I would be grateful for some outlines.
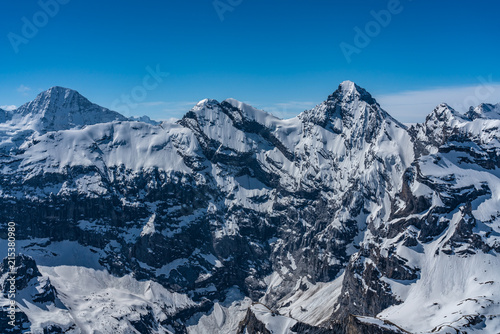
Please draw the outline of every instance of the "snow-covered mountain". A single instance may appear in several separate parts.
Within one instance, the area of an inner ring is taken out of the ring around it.
[[[472,120],[479,118],[492,119],[500,119],[500,103],[495,105],[482,103],[484,104],[481,104],[475,108],[471,107],[469,111],[467,113],[467,117]]]
[[[81,127],[94,124],[110,122],[116,120],[126,120],[126,118],[118,113],[99,106],[92,103],[77,92],[73,90],[55,86],[46,91],[41,93],[32,101],[21,106],[13,112],[9,122],[25,129],[32,129],[39,132],[44,132],[64,130]]]
[[[500,332],[500,281],[500,176],[500,106],[483,104],[462,115],[444,103],[436,107],[423,123],[407,128],[389,115],[366,90],[346,80],[323,103],[287,121],[233,99],[201,101],[175,123],[157,123],[147,118],[131,119],[94,104],[70,88],[53,87],[14,111],[0,111],[0,205],[2,249],[7,249],[7,221],[16,222],[18,251],[18,289],[18,333],[30,328],[33,333],[403,333]],[[6,292],[6,263],[0,281]],[[12,330],[7,323],[0,323],[1,332]],[[5,293],[1,305],[9,305]]]

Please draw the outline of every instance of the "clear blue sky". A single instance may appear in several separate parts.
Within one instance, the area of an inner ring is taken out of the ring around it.
[[[216,9],[213,0],[126,1],[64,0],[54,17],[39,13],[43,10],[38,1],[1,1],[0,9],[0,105],[19,105],[34,98],[39,91],[57,85],[75,89],[94,102],[109,107],[143,84],[147,66],[170,73],[157,87],[148,91],[135,107],[124,113],[132,115],[148,114],[157,119],[179,117],[191,107],[191,103],[207,97],[221,100],[232,97],[272,111],[280,116],[290,115],[324,100],[341,81],[349,79],[368,89],[375,97],[394,96],[405,91],[431,91],[437,88],[474,87],[480,84],[480,78],[499,83],[500,26],[498,1],[402,0],[386,25],[376,24],[371,11],[387,10],[391,1],[277,0],[219,0],[231,10]],[[372,28],[370,40],[366,45],[357,44],[359,53],[352,53],[348,62],[340,46],[342,42],[355,46],[355,26],[365,33],[367,24]],[[23,35],[24,17],[40,26],[35,36]],[[479,97],[500,101],[500,88]],[[12,42],[13,34],[25,38],[22,43],[17,40],[17,53]],[[398,113],[396,104],[387,100],[389,112]]]

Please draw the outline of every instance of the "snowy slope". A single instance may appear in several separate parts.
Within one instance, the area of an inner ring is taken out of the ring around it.
[[[25,292],[21,308],[33,332],[56,326],[77,332],[164,333],[231,333],[262,330],[275,333],[378,332],[382,333],[471,331],[498,332],[499,297],[497,293],[500,243],[500,154],[498,105],[479,105],[463,116],[444,103],[436,107],[423,122],[408,128],[390,116],[366,90],[347,80],[322,103],[286,121],[234,99],[200,101],[180,121],[156,123],[147,118],[129,119],[92,103],[75,91],[55,86],[13,112],[0,111],[0,215],[18,223],[18,248],[35,259],[25,262],[39,271]],[[46,304],[34,302],[36,291],[56,291]]]
[[[416,139],[424,143],[429,154],[423,154],[405,174],[407,185],[397,197],[391,218],[384,230],[365,237],[362,246],[366,251],[352,263],[364,263],[364,269],[359,272],[359,281],[366,287],[365,296],[380,288],[394,296],[393,305],[384,310],[370,311],[388,320],[413,333],[439,332],[446,333],[457,331],[494,333],[498,332],[498,302],[496,282],[500,274],[497,254],[500,249],[499,219],[500,215],[498,129],[497,120],[479,117],[472,120],[455,112],[446,105],[440,105],[427,118],[425,123],[417,126]],[[372,272],[374,267],[380,278],[379,284],[366,280],[366,272]],[[350,290],[344,286],[344,294]],[[380,245],[380,236],[385,237]]]
[[[500,181],[498,167],[481,164],[482,159],[491,162],[490,157],[484,153],[492,147],[491,139],[484,140],[484,123],[478,128],[479,119],[456,126],[458,131],[466,133],[472,141],[458,142],[452,141],[441,147],[439,153],[421,158],[418,162],[422,180],[436,190],[427,194],[435,199],[427,212],[423,212],[417,216],[423,217],[440,207],[445,208],[437,217],[442,225],[442,232],[428,242],[409,248],[399,244],[395,253],[408,260],[412,267],[420,268],[419,281],[400,284],[394,280],[389,282],[394,291],[398,291],[404,302],[383,312],[381,316],[400,324],[412,332],[432,331],[445,333],[453,328],[469,328],[490,333],[500,331],[497,288],[500,266],[496,252],[500,251],[500,222],[499,218],[500,198]],[[419,306],[418,316],[408,317]],[[420,187],[416,180],[412,188]],[[395,247],[387,243],[384,248]],[[475,158],[478,162],[472,163]]]

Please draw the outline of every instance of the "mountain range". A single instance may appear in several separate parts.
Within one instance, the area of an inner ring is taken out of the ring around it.
[[[94,104],[74,90],[56,86],[38,95],[36,99],[11,111],[0,110],[0,249],[7,251],[8,222],[16,223],[17,311],[15,328],[7,323],[9,265],[6,258],[0,266],[2,288],[0,333],[16,333],[274,333],[500,333],[500,105],[482,104],[462,115],[446,104],[439,104],[422,123],[408,127],[395,119],[364,89],[347,80],[323,102],[293,118],[284,120],[233,99],[200,101],[178,121],[156,122],[146,118],[130,118]]]

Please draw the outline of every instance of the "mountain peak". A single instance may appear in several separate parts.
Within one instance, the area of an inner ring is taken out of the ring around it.
[[[126,120],[126,118],[120,114],[92,103],[78,92],[74,90],[58,86],[54,86],[45,91],[41,92],[34,100],[23,105],[18,108],[15,116],[12,121],[23,127],[29,128],[42,133],[47,131],[62,130],[89,125],[117,120]]]
[[[347,80],[341,83],[338,87],[337,90],[328,97],[328,100],[347,101],[351,101],[355,99],[358,99],[365,102],[370,105],[377,104],[376,100],[372,97],[370,93],[363,88],[351,81]]]
[[[445,143],[447,139],[455,130],[458,125],[469,120],[469,119],[459,113],[446,103],[441,103],[435,107],[433,111],[427,116],[424,123],[418,124],[412,128],[415,134],[416,138],[418,138],[420,143],[423,143],[428,146],[438,147]]]
[[[347,81],[344,81],[340,84],[338,89],[342,91],[345,94],[349,93],[353,93],[359,89],[360,87],[358,86],[353,82],[349,80],[345,80]]]
[[[469,119],[474,120],[479,118],[490,119],[500,119],[500,103],[495,105],[487,103],[481,103],[480,105],[474,108],[470,107],[469,111],[465,114]]]
[[[257,109],[250,105],[232,98],[229,98],[221,102],[213,99],[204,99],[197,103],[185,116],[188,118],[196,118],[198,122],[204,123],[208,119],[212,122],[225,122],[224,120],[227,116],[233,123],[241,125],[243,122],[252,121],[265,125],[274,120],[279,119],[265,111]]]
[[[324,102],[312,109],[304,112],[299,117],[302,119],[327,128],[328,123],[337,124],[339,119],[346,124],[361,124],[365,122],[358,122],[362,119],[379,120],[375,123],[380,123],[381,120],[389,116],[386,112],[381,109],[375,99],[365,90],[351,81],[344,81],[338,86],[337,90],[330,95]],[[369,114],[375,114],[370,117]]]
[[[426,118],[425,124],[431,122],[436,123],[443,122],[447,124],[448,123],[455,119],[458,120],[464,120],[464,116],[462,115],[446,103],[442,103],[437,106],[434,109]]]
[[[40,93],[37,96],[34,100],[25,104],[19,108],[20,112],[25,115],[28,113],[40,113],[44,114],[47,112],[63,109],[71,109],[79,107],[77,106],[91,105],[91,102],[76,91],[71,89],[58,86],[54,86]]]
[[[203,108],[207,106],[214,106],[219,105],[219,102],[217,100],[213,99],[206,98],[198,102],[195,106],[196,109],[196,107],[201,108]]]
[[[59,86],[53,86],[47,90],[42,92],[38,94],[35,100],[51,102],[61,101],[71,99],[77,99],[81,101],[85,101],[88,102],[88,100],[75,90]]]
[[[51,87],[47,90],[39,94],[49,93],[50,94],[72,92],[74,92],[79,94],[77,91],[67,88],[60,86],[55,86]]]
[[[202,115],[210,114],[212,113],[214,109],[218,109],[220,107],[220,103],[217,100],[213,99],[206,98],[206,99],[201,100],[193,107],[188,112],[184,117],[193,118],[196,114],[196,118],[204,117],[206,117]]]

